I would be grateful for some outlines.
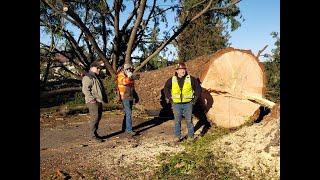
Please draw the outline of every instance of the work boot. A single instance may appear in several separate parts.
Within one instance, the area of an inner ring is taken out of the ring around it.
[[[99,143],[104,142],[105,142],[105,140],[101,138],[97,137],[94,136],[90,141],[91,141],[91,140]]]
[[[132,136],[132,137],[136,135],[137,133],[133,131],[127,131],[126,133],[131,136]]]
[[[174,137],[174,142],[180,142],[182,140],[181,137],[177,136]]]
[[[194,142],[195,138],[192,136],[193,137],[188,137],[187,140],[187,142]]]

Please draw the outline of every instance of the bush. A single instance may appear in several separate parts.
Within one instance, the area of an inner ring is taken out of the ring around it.
[[[268,61],[264,63],[266,71],[267,79],[267,87],[266,98],[267,98],[275,102],[279,102],[280,100],[280,37],[278,37],[278,33],[274,32],[271,33],[271,34],[274,39],[275,37],[276,41],[274,44],[275,44],[276,48],[271,50],[272,54],[266,56],[270,58],[269,59]]]
[[[266,98],[272,100],[270,101],[279,102],[280,100],[280,65],[279,63],[279,67],[277,63],[273,61],[268,61],[270,62],[266,62],[265,67],[266,67],[267,79],[267,87]]]
[[[116,86],[115,79],[110,76],[109,76],[107,77],[106,78],[104,82],[105,88],[105,89],[107,93],[109,103],[110,102],[111,102],[115,100],[115,97],[116,99],[118,95],[116,93]]]
[[[69,101],[66,102],[66,105],[74,105],[85,104],[85,100],[84,96],[82,92],[76,92],[74,95],[74,96],[73,100]]]

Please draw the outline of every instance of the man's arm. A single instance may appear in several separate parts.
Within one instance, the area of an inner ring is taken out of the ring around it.
[[[168,79],[165,84],[164,89],[164,93],[166,98],[171,102],[172,102],[171,94],[172,82],[172,77]]]
[[[197,77],[197,79],[194,77],[192,77],[192,86],[194,90],[194,94],[195,92],[194,97],[195,95],[194,99],[194,103],[196,103],[196,102],[200,96],[201,94],[202,89],[200,83],[200,81]]]
[[[82,91],[85,96],[90,101],[88,102],[92,102],[96,100],[95,99],[92,94],[91,90],[92,86],[92,81],[89,77],[85,76],[84,76],[82,80]]]
[[[133,92],[133,98],[135,99],[135,103],[138,103],[139,101],[139,97],[134,87]]]

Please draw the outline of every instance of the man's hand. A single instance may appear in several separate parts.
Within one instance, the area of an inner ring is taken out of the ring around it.
[[[140,78],[140,74],[133,74],[131,78],[135,80],[139,80]]]
[[[195,98],[191,101],[192,105],[195,105],[198,99],[199,98]]]
[[[137,96],[135,99],[135,103],[138,103],[139,102],[139,98]]]

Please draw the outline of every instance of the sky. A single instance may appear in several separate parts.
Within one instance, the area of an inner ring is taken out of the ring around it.
[[[244,17],[245,21],[241,23],[241,26],[235,31],[230,33],[231,36],[230,41],[232,47],[243,49],[249,49],[256,55],[265,45],[269,45],[268,46],[263,53],[270,53],[274,46],[275,39],[269,34],[274,31],[279,33],[280,37],[280,0],[242,0],[239,4],[242,16]]]
[[[241,13],[244,19],[240,27],[236,30],[230,33],[231,37],[229,41],[232,47],[240,49],[249,49],[256,55],[260,49],[261,49],[266,45],[268,45],[267,49],[262,53],[270,53],[274,46],[275,39],[271,38],[271,32],[279,32],[280,37],[280,0],[243,0],[237,5],[239,5]],[[173,18],[174,14],[169,11],[167,15],[168,19],[169,27],[161,27],[161,30],[170,29],[171,25],[175,23]],[[50,42],[48,37],[44,36],[41,32],[41,42]],[[132,11],[130,5],[128,5],[125,14]],[[168,1],[165,3],[159,3],[164,7],[171,3]],[[79,30],[74,28],[74,34],[78,34]],[[169,55],[169,60],[174,58],[176,55]],[[123,20],[122,22],[120,18],[120,25],[123,25]],[[263,57],[259,58],[263,61]],[[173,48],[169,46],[170,49]]]

